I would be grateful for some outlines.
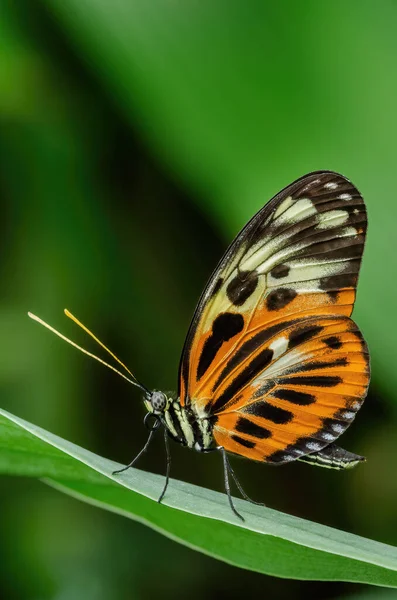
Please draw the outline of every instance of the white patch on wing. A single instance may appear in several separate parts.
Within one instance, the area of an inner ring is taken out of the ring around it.
[[[331,425],[331,427],[335,432],[339,434],[343,432],[344,431],[344,427],[340,424],[339,423],[335,423]]]
[[[322,433],[323,440],[324,439],[328,441],[334,441],[336,438],[336,436],[330,433]]]
[[[328,189],[333,190],[337,189],[338,185],[337,183],[333,182],[329,182],[324,185],[324,188]]]
[[[349,216],[348,212],[343,210],[332,210],[319,215],[318,220],[317,228],[324,229],[336,227],[343,224],[348,220]]]
[[[345,200],[349,200],[353,197],[351,195],[347,193],[343,193],[338,196],[339,199]]]
[[[272,361],[269,366],[265,368],[263,372],[253,381],[253,385],[259,387],[263,385],[263,381],[273,377],[273,375],[290,367],[294,365],[299,364],[305,360],[311,358],[312,354],[299,351],[295,349],[286,353],[277,359]]]
[[[288,237],[285,233],[276,237],[257,246],[254,252],[249,255],[242,265],[242,269],[251,270],[256,269],[258,273],[265,273],[272,269],[277,264],[286,260],[291,256],[293,256],[300,250],[305,247],[305,242],[299,242],[292,245],[286,245],[286,241]]]
[[[284,223],[295,223],[299,222],[312,215],[318,213],[312,202],[308,199],[303,198],[299,200],[292,204],[292,206],[282,213],[277,219],[277,225]]]
[[[293,204],[293,200],[291,196],[289,196],[283,200],[280,204],[276,210],[273,215],[273,219],[277,218],[283,213]]]
[[[289,343],[287,338],[283,336],[284,337],[280,337],[275,340],[269,346],[269,350],[270,348],[273,352],[273,360],[277,359],[282,355],[284,354],[288,347],[288,343]]]
[[[340,233],[335,235],[339,238],[344,237],[351,237],[357,235],[357,230],[353,227],[347,227],[343,229],[342,229]]]
[[[342,417],[349,420],[354,418],[355,417],[355,413],[350,411],[344,411],[346,412],[342,413]]]
[[[307,450],[308,449],[312,451],[317,451],[321,450],[322,445],[316,442],[312,442],[310,441],[306,443]]]

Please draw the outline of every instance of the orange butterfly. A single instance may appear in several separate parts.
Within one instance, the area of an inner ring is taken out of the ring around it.
[[[164,497],[168,482],[170,465],[168,438],[201,452],[219,451],[223,457],[225,488],[231,508],[238,517],[242,518],[233,505],[229,480],[231,475],[244,498],[251,501],[242,489],[230,464],[227,452],[270,464],[282,464],[296,460],[336,469],[350,468],[365,458],[341,449],[334,443],[354,419],[366,395],[370,377],[368,349],[359,329],[351,319],[367,224],[365,204],[358,190],[344,176],[328,171],[318,171],[302,177],[280,192],[254,216],[231,244],[212,275],[198,303],[185,343],[180,363],[179,390],[176,396],[149,390],[85,327],[66,310],[68,315],[110,353],[128,373],[128,378],[110,365],[71,342],[37,317],[29,315],[64,339],[111,368],[142,390],[147,413],[145,422],[150,431],[147,443],[134,460],[118,473],[132,466],[149,445],[156,431],[162,426],[168,456],[166,482],[159,501]]]

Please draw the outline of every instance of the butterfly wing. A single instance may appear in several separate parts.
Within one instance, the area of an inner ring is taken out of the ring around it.
[[[214,437],[217,443],[232,452],[256,460],[277,464],[284,463],[321,450],[338,438],[352,422],[365,397],[369,381],[369,369],[368,350],[360,332],[352,320],[343,316],[302,318],[286,322],[282,326],[263,330],[257,337],[267,338],[247,355],[242,347],[225,368],[214,391],[214,399],[199,407],[204,413],[209,412],[213,415]]]
[[[217,415],[219,428],[223,411],[227,404],[220,401],[224,373],[238,381],[242,374],[244,361],[240,361],[240,366],[233,367],[237,356],[246,355],[247,359],[264,349],[265,337],[275,328],[281,331],[286,322],[324,317],[350,316],[353,308],[357,281],[364,244],[367,221],[364,202],[357,189],[343,176],[330,172],[317,172],[305,176],[284,189],[254,216],[233,242],[218,265],[200,299],[187,336],[180,364],[179,393],[181,404],[193,406],[197,414],[202,417]],[[247,403],[250,390],[256,392],[247,379],[244,396]],[[226,431],[226,421],[222,421],[222,432]],[[247,447],[244,455],[250,457]],[[230,420],[230,432],[234,431]]]
[[[335,444],[332,443],[320,451],[303,456],[300,460],[307,463],[319,466],[338,470],[349,469],[354,467],[360,463],[366,460],[365,457],[361,456],[345,450],[339,447]]]

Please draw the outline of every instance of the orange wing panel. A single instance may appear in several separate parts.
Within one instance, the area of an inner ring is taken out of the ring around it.
[[[352,422],[365,397],[369,382],[369,359],[366,345],[356,325],[348,317],[304,319],[276,334],[246,360],[236,365],[219,387],[217,393],[202,410],[214,409],[214,436],[217,444],[236,454],[257,460],[280,464],[320,450],[338,438]],[[273,356],[266,367],[258,373],[250,374],[245,381],[241,374],[253,370],[256,358],[267,351],[273,351]],[[236,381],[241,385],[236,392]]]

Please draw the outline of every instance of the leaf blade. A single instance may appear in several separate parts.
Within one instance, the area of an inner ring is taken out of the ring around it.
[[[310,571],[315,578],[334,579],[337,572],[347,581],[359,581],[397,587],[397,548],[314,523],[267,508],[254,506],[236,498],[236,504],[247,520],[242,524],[231,512],[223,494],[175,480],[170,481],[169,491],[161,506],[155,502],[162,488],[163,477],[133,469],[121,475],[111,474],[118,465],[0,409],[0,444],[3,450],[0,471],[10,474],[15,467],[7,463],[8,455],[16,452],[17,458],[26,461],[24,473],[20,464],[15,473],[49,478],[55,482],[51,485],[63,486],[70,493],[81,496],[91,503],[101,503],[114,511],[121,510],[117,502],[127,503],[129,516],[137,521],[142,519],[141,512],[144,508],[145,523],[167,535],[231,564],[283,577],[310,579]],[[302,558],[309,556],[311,568],[303,572]],[[276,561],[276,547],[280,547],[283,560]],[[344,561],[351,563],[351,568],[347,570]],[[110,503],[105,491],[114,498]],[[219,539],[214,534],[215,529],[219,532]],[[198,539],[195,530],[204,539]],[[94,486],[96,491],[88,493]],[[170,530],[171,524],[177,532]],[[291,562],[286,559],[295,556]]]
[[[241,530],[237,539],[234,526],[222,522],[212,521],[209,527],[202,528],[202,518],[186,513],[187,517],[182,523],[177,519],[170,519],[170,512],[166,516],[167,529],[154,523],[143,515],[137,518],[136,512],[132,515],[128,508],[128,491],[123,489],[123,494],[118,493],[116,498],[109,498],[109,491],[102,487],[92,496],[88,487],[77,482],[65,482],[46,481],[49,485],[76,498],[147,525],[171,539],[193,549],[234,566],[273,576],[305,580],[330,580],[365,583],[375,583],[387,587],[395,587],[397,577],[385,568],[368,564],[363,568],[362,564],[355,560],[301,546],[273,536],[266,536],[247,530]],[[263,554],[267,554],[269,559],[264,565]],[[302,562],[305,568],[304,576],[302,572]],[[215,542],[222,540],[221,545]]]

